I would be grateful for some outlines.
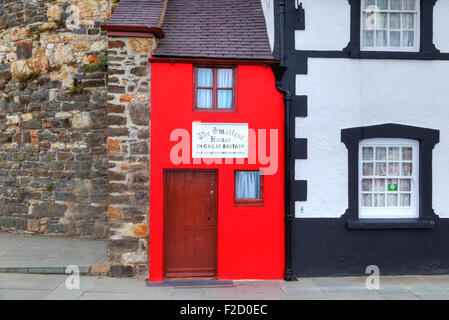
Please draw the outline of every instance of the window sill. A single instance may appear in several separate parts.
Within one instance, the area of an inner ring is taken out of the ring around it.
[[[263,200],[238,200],[240,201],[235,200],[234,202],[234,206],[237,207],[262,207],[263,205]]]
[[[428,219],[357,219],[353,220],[348,220],[347,225],[348,229],[354,230],[373,229],[433,229],[435,224],[434,220]]]
[[[436,58],[439,52],[436,48],[435,50],[423,52],[403,51],[371,51],[353,50],[349,51],[350,58],[361,59],[398,59],[421,60],[432,60]]]

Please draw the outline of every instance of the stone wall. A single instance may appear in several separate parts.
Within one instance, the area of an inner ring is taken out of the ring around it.
[[[107,93],[107,71],[100,63],[104,58],[107,42],[106,34],[100,31],[100,24],[110,17],[110,5],[108,1],[81,0],[67,1],[0,0],[0,96],[0,230],[47,234],[79,235],[84,237],[103,238],[108,235],[107,212],[108,159],[106,153],[106,146],[108,119],[105,104]],[[79,9],[79,19],[73,17],[72,5]]]
[[[0,0],[0,231],[110,239],[110,274],[118,276],[144,274],[148,271],[148,254],[149,148],[149,126],[150,72],[148,60],[152,42],[149,38],[111,38],[109,42],[106,33],[99,28],[108,19],[117,0],[56,0],[48,1],[26,0]]]
[[[110,38],[108,48],[109,65],[108,102],[107,106],[109,126],[107,144],[109,159],[109,188],[108,215],[110,222],[113,242],[110,250],[111,272],[118,275],[124,275],[132,273],[145,274],[148,268],[148,230],[149,198],[150,108],[150,65],[148,61],[152,45],[152,38]]]

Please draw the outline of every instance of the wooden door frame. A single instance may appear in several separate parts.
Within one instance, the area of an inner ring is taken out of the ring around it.
[[[218,214],[218,203],[219,199],[218,188],[218,169],[189,169],[183,168],[185,169],[163,169],[163,231],[163,251],[163,279],[165,280],[167,279],[166,274],[166,234],[165,230],[167,230],[166,221],[165,216],[166,218],[166,208],[167,200],[166,183],[167,173],[172,172],[215,172],[216,180],[216,200],[217,204],[216,206],[217,210],[216,215],[216,232],[215,236],[216,244],[216,248],[215,267],[216,273],[214,278],[217,279],[218,273],[218,227],[219,223]]]

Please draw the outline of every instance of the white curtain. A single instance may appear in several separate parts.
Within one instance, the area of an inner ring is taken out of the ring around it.
[[[217,108],[232,108],[232,90],[224,90],[219,88],[233,88],[233,69],[218,69],[217,76],[217,85],[218,89],[217,94]]]
[[[236,179],[235,194],[236,199],[260,199],[260,171],[237,171],[235,179]]]
[[[212,68],[198,68],[198,72],[197,87],[209,87],[212,89],[198,89],[197,94],[197,108],[212,108],[212,95],[213,77]]]

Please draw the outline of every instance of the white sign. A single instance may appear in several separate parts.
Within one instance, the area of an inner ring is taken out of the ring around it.
[[[192,122],[192,158],[248,158],[248,123],[210,123]]]

